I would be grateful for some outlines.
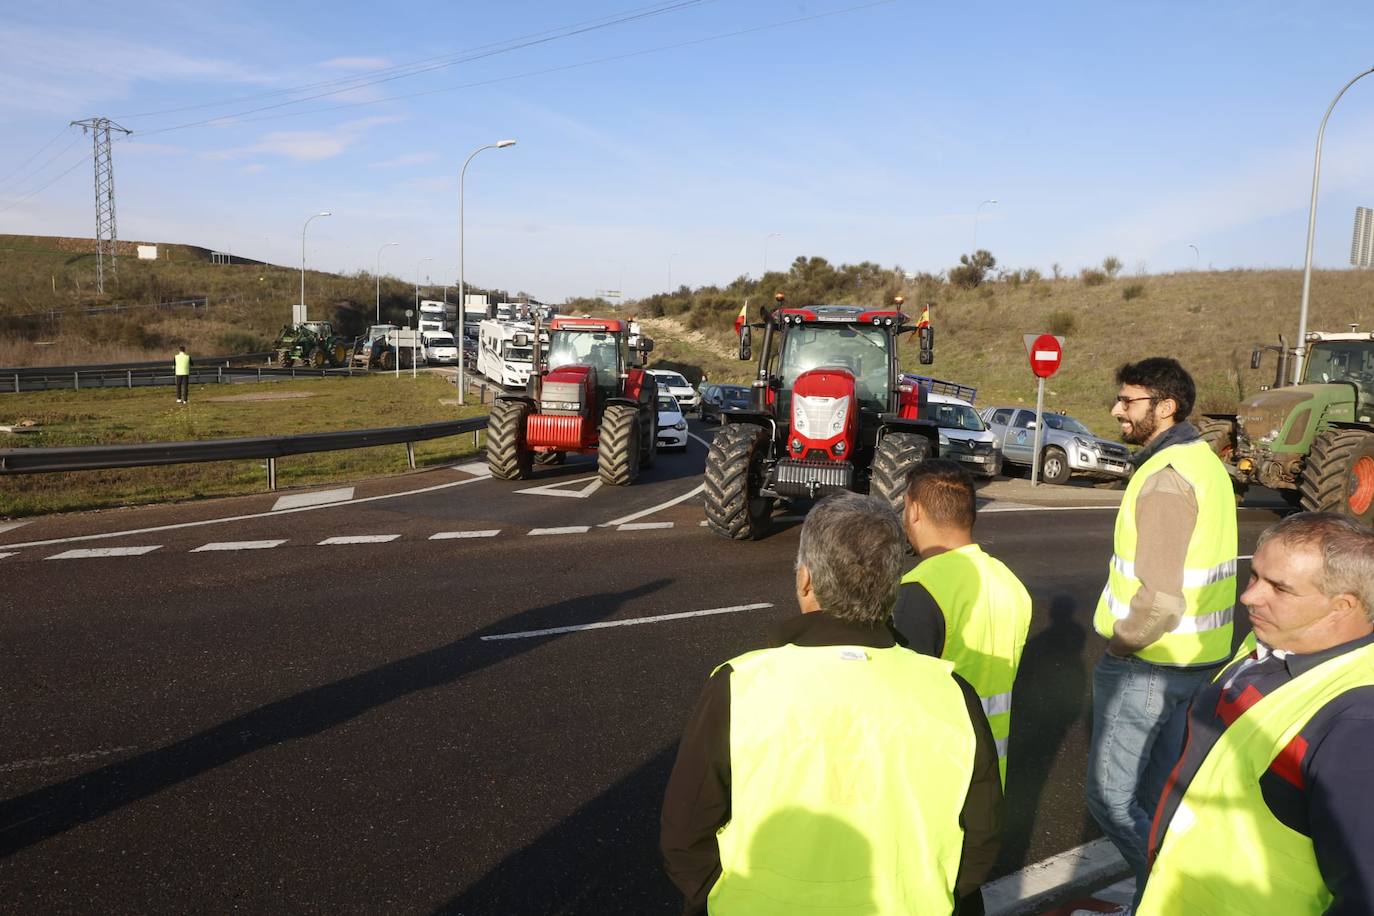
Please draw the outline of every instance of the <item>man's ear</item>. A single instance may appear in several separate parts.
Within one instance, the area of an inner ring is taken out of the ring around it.
[[[921,508],[919,503],[911,498],[909,494],[904,495],[903,504],[903,523],[904,527],[911,525],[919,521],[921,517]]]
[[[1368,615],[1357,597],[1349,593],[1342,593],[1331,599],[1331,605],[1332,613],[1344,617],[1351,615],[1357,615],[1368,621]]]
[[[798,595],[800,597],[808,596],[814,593],[812,578],[809,569],[803,564],[798,566],[796,583]]]
[[[1156,407],[1157,415],[1162,419],[1167,417],[1171,419],[1176,418],[1178,410],[1178,404],[1173,398],[1165,398],[1156,402]]]

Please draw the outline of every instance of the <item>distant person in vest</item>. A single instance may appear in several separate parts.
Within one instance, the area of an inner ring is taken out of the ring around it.
[[[189,402],[189,377],[191,362],[191,358],[183,344],[174,358],[176,391],[177,403],[184,404]]]
[[[1367,914],[1374,911],[1374,614],[1374,533],[1334,514],[1302,513],[1285,518],[1261,535],[1242,602],[1248,606],[1253,629],[1230,664],[1193,700],[1188,715],[1189,739],[1157,810],[1149,842],[1153,864],[1139,912],[1154,914],[1245,914],[1249,916],[1312,914]]]
[[[1237,522],[1233,488],[1224,466],[1187,418],[1196,399],[1194,381],[1176,360],[1159,356],[1123,366],[1117,371],[1118,393],[1111,413],[1121,426],[1124,442],[1141,447],[1133,459],[1135,467],[1115,520],[1113,555],[1094,617],[1095,630],[1107,640],[1106,651],[1093,673],[1093,719],[1085,793],[1089,812],[1135,873],[1137,903],[1148,872],[1146,850],[1150,819],[1168,773],[1181,752],[1188,700],[1232,653],[1232,613],[1236,597]]]
[[[980,887],[993,867],[1000,844],[1001,789],[992,735],[975,691],[944,661],[899,647],[887,626],[903,557],[903,534],[897,513],[881,499],[849,493],[826,497],[811,510],[801,530],[794,585],[801,613],[771,627],[768,648],[738,656],[712,673],[686,726],[664,799],[660,840],[667,873],[683,894],[687,914],[772,914],[983,913]]]
[[[975,482],[967,470],[951,460],[934,459],[921,462],[911,471],[905,496],[903,521],[907,537],[921,561],[902,579],[892,619],[900,641],[917,652],[950,660],[956,672],[974,687],[989,721],[996,744],[1002,781],[1005,788],[1013,685],[1031,621],[1032,599],[1022,583],[1003,563],[984,552],[973,539],[976,504]]]

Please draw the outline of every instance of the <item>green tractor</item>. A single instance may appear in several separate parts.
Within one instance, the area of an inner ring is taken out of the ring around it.
[[[346,365],[349,352],[348,343],[341,337],[335,335],[331,324],[326,321],[311,321],[295,325],[287,325],[283,327],[273,347],[276,364],[282,367],[290,367],[299,363],[313,368],[338,367]]]
[[[1307,349],[1300,370],[1301,383],[1289,384],[1289,362],[1297,354],[1284,343],[1256,347],[1251,357],[1251,368],[1259,368],[1264,349],[1280,354],[1275,383],[1240,403],[1236,414],[1207,414],[1208,419],[1199,424],[1201,434],[1225,462],[1240,498],[1254,482],[1279,491],[1290,503],[1307,510],[1337,512],[1374,527],[1374,333],[1357,332],[1354,324],[1349,333],[1311,332],[1306,335]]]

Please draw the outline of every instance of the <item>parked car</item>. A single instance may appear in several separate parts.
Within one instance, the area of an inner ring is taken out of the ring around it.
[[[699,411],[700,407],[700,397],[698,393],[681,374],[675,371],[659,369],[648,369],[650,373],[656,377],[659,390],[670,394],[676,398],[684,414]]]
[[[1086,425],[1073,417],[1061,413],[1045,412],[1041,462],[1042,479],[1048,483],[1063,484],[1075,473],[1106,479],[1125,479],[1131,474],[1130,454],[1125,445],[1096,436]],[[1000,446],[1005,462],[1030,468],[1033,458],[1035,423],[1035,411],[1028,407],[994,406],[983,409],[982,415]]]
[[[750,388],[742,385],[724,384],[706,384],[701,393],[701,417],[704,423],[713,419],[718,423],[722,421],[722,414],[734,411],[747,410],[750,405]]]
[[[444,331],[427,331],[422,334],[422,341],[425,359],[428,364],[435,365],[455,365],[458,360],[458,350],[452,334]]]
[[[685,450],[687,446],[687,424],[677,399],[671,395],[660,392],[657,398],[657,440],[659,448],[671,448]]]
[[[994,477],[1001,473],[1002,456],[994,437],[972,405],[967,401],[945,394],[929,393],[926,398],[924,418],[935,421],[939,429],[939,456],[966,464],[968,470],[976,476]]]

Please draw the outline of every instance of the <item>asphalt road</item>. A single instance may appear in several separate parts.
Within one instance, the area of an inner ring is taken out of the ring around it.
[[[686,454],[666,455],[630,489],[595,487],[594,467],[584,458],[515,484],[445,468],[357,486],[352,503],[274,511],[278,495],[38,520],[0,535],[0,897],[12,911],[441,911],[459,913],[672,913],[677,897],[657,866],[657,812],[677,738],[699,687],[715,664],[758,645],[768,624],[794,613],[791,569],[799,520],[785,520],[761,543],[726,543],[700,528],[701,510],[697,489],[706,448],[694,440]],[[1110,553],[1111,506],[1054,510],[1000,500],[979,518],[979,540],[1023,577],[1035,600],[1035,618],[1016,688],[1003,873],[1096,837],[1081,802],[1091,670],[1102,648],[1089,623]],[[1241,552],[1248,554],[1273,510],[1241,509]]]

